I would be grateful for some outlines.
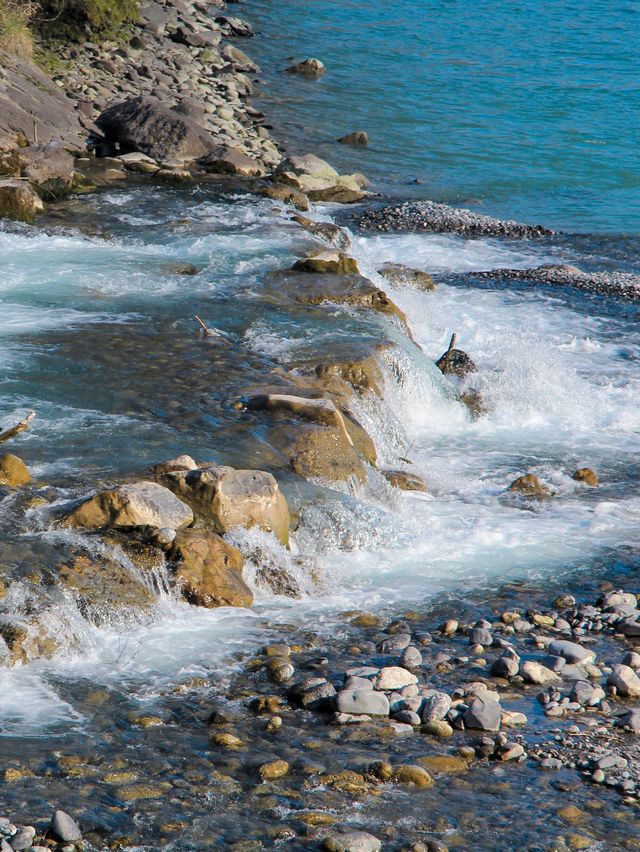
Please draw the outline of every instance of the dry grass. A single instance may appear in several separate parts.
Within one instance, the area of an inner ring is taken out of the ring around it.
[[[31,58],[33,51],[33,40],[30,25],[38,9],[39,4],[33,0],[0,0],[0,51],[24,58]]]

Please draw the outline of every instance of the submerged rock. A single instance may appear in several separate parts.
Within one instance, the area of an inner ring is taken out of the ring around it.
[[[169,558],[176,562],[175,574],[182,584],[182,592],[186,599],[193,604],[209,608],[223,606],[250,607],[253,601],[253,594],[243,579],[242,572],[244,561],[240,551],[226,542],[217,534],[200,530],[179,530],[169,553]]]
[[[317,236],[343,250],[349,247],[350,241],[348,233],[337,225],[329,222],[315,221],[303,216],[293,216],[292,220],[302,228],[315,236]]]
[[[508,490],[512,492],[526,496],[542,498],[551,496],[551,490],[534,474],[527,474],[517,478],[511,483]]]
[[[319,60],[315,58],[310,58],[294,64],[285,69],[286,73],[313,78],[317,78],[323,75],[326,71],[325,65]]]
[[[144,527],[181,529],[190,525],[193,521],[193,511],[168,489],[154,482],[143,481],[134,484],[122,485],[110,490],[99,493],[74,508],[65,518],[66,525],[88,529]]]
[[[394,285],[408,285],[424,291],[432,291],[436,289],[436,285],[432,276],[424,271],[412,268],[399,263],[385,263],[378,271],[379,274]]]
[[[18,456],[8,453],[0,456],[0,486],[4,485],[12,488],[28,484],[31,479],[30,473],[22,460]]]
[[[123,609],[138,610],[150,606],[154,599],[147,585],[132,571],[114,557],[93,557],[79,555],[58,568],[58,581],[73,593],[81,612],[89,614],[93,620],[99,623],[108,622],[110,615]]]
[[[596,472],[590,468],[580,468],[573,473],[572,478],[576,481],[581,482],[591,487],[596,487],[599,483]]]
[[[218,533],[224,533],[236,526],[248,528],[257,526],[276,535],[282,544],[288,544],[290,516],[286,500],[280,491],[276,480],[269,472],[256,470],[238,470],[228,466],[217,466],[212,464],[200,468],[168,471],[159,475],[161,483],[186,503],[207,523]]]
[[[349,145],[357,147],[364,147],[368,146],[369,142],[368,134],[364,131],[354,131],[341,137],[337,140],[340,144]]]
[[[426,485],[422,478],[417,474],[401,470],[382,470],[381,473],[393,487],[407,491],[412,491],[427,492]]]

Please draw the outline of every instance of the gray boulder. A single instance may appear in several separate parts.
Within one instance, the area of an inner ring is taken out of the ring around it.
[[[144,481],[133,484],[122,485],[108,491],[100,492],[71,510],[65,520],[66,525],[88,529],[145,527],[179,529],[189,526],[193,521],[193,513],[190,507],[177,498],[170,490],[152,482]]]
[[[382,693],[364,689],[350,689],[348,690],[341,690],[336,697],[336,708],[338,712],[353,715],[357,715],[364,714],[374,716],[388,716],[390,711],[390,706],[387,697]]]
[[[82,839],[82,834],[80,829],[76,822],[67,814],[61,810],[56,810],[52,817],[49,828],[49,834],[56,840],[63,843],[74,843]]]
[[[568,640],[555,640],[549,645],[547,650],[550,655],[563,657],[569,664],[583,664],[593,662],[596,656],[595,652]]]
[[[464,714],[463,720],[466,728],[494,732],[499,731],[501,722],[501,710],[498,701],[492,696],[485,693],[481,693],[472,699],[467,710]]]
[[[141,96],[118,103],[104,111],[95,122],[105,135],[107,141],[118,144],[124,152],[139,151],[159,161],[165,161],[173,159],[191,161],[203,157],[215,147],[214,138],[187,116],[179,113],[155,98]]]

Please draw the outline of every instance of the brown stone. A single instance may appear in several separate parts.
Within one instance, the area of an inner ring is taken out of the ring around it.
[[[355,190],[341,185],[336,185],[322,189],[310,189],[307,194],[310,200],[316,202],[320,202],[350,204],[358,203],[365,198],[365,193],[359,190]]]
[[[590,468],[580,468],[573,473],[572,478],[577,481],[585,484],[591,487],[598,487],[599,481],[596,472]]]
[[[508,490],[526,496],[541,498],[550,496],[550,490],[535,474],[528,474],[518,478],[511,483]]]
[[[366,467],[361,457],[353,445],[345,437],[343,432],[336,427],[313,427],[298,430],[287,447],[291,469],[302,478],[318,478],[330,481],[347,481],[353,479],[362,482],[366,481]]]
[[[91,611],[93,620],[100,621],[108,619],[113,610],[125,608],[137,609],[148,607],[155,600],[148,587],[128,569],[114,558],[91,558],[81,555],[59,568],[58,575],[60,583],[73,592],[79,604],[81,611]]]
[[[399,470],[382,470],[381,473],[393,487],[407,491],[413,491],[426,492],[427,488],[421,477],[416,474],[410,472]]]
[[[258,773],[262,781],[269,781],[281,778],[288,774],[290,767],[288,762],[282,759],[278,759],[261,765],[258,770]]]
[[[317,236],[343,250],[349,246],[350,240],[346,231],[342,228],[332,223],[326,222],[317,222],[303,216],[293,216],[292,220],[302,228],[315,236]]]
[[[31,479],[28,469],[22,460],[18,457],[12,454],[4,454],[0,456],[0,485],[11,487],[17,487],[29,483]]]
[[[424,765],[427,769],[436,774],[455,774],[466,773],[469,768],[468,762],[462,758],[451,755],[433,755],[417,759],[419,763]]]
[[[427,770],[420,766],[409,764],[404,764],[395,768],[393,777],[396,783],[410,783],[415,785],[416,787],[425,788],[433,786],[435,782],[433,778]]]
[[[297,271],[324,274],[344,275],[355,274],[359,274],[357,263],[354,259],[341,252],[328,250],[317,252],[310,256],[299,260],[294,264],[293,269]]]
[[[309,200],[303,192],[292,187],[281,184],[271,184],[262,191],[262,195],[273,200],[279,200],[291,205],[302,211],[309,211]]]
[[[169,553],[169,559],[176,562],[175,575],[181,581],[183,595],[192,604],[209,608],[224,606],[235,606],[246,607],[251,606],[253,599],[252,593],[242,577],[243,557],[238,549],[230,545],[215,533],[192,529],[179,531]]]
[[[364,147],[368,146],[369,142],[368,134],[364,131],[355,131],[340,137],[337,141],[341,144],[357,147]]]

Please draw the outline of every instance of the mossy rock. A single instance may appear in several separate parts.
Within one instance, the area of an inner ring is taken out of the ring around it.
[[[35,24],[38,30],[46,37],[64,41],[84,42],[90,36],[106,36],[114,34],[124,25],[132,25],[138,21],[139,5],[138,0],[67,0],[63,3],[58,0],[43,0],[39,17]]]

